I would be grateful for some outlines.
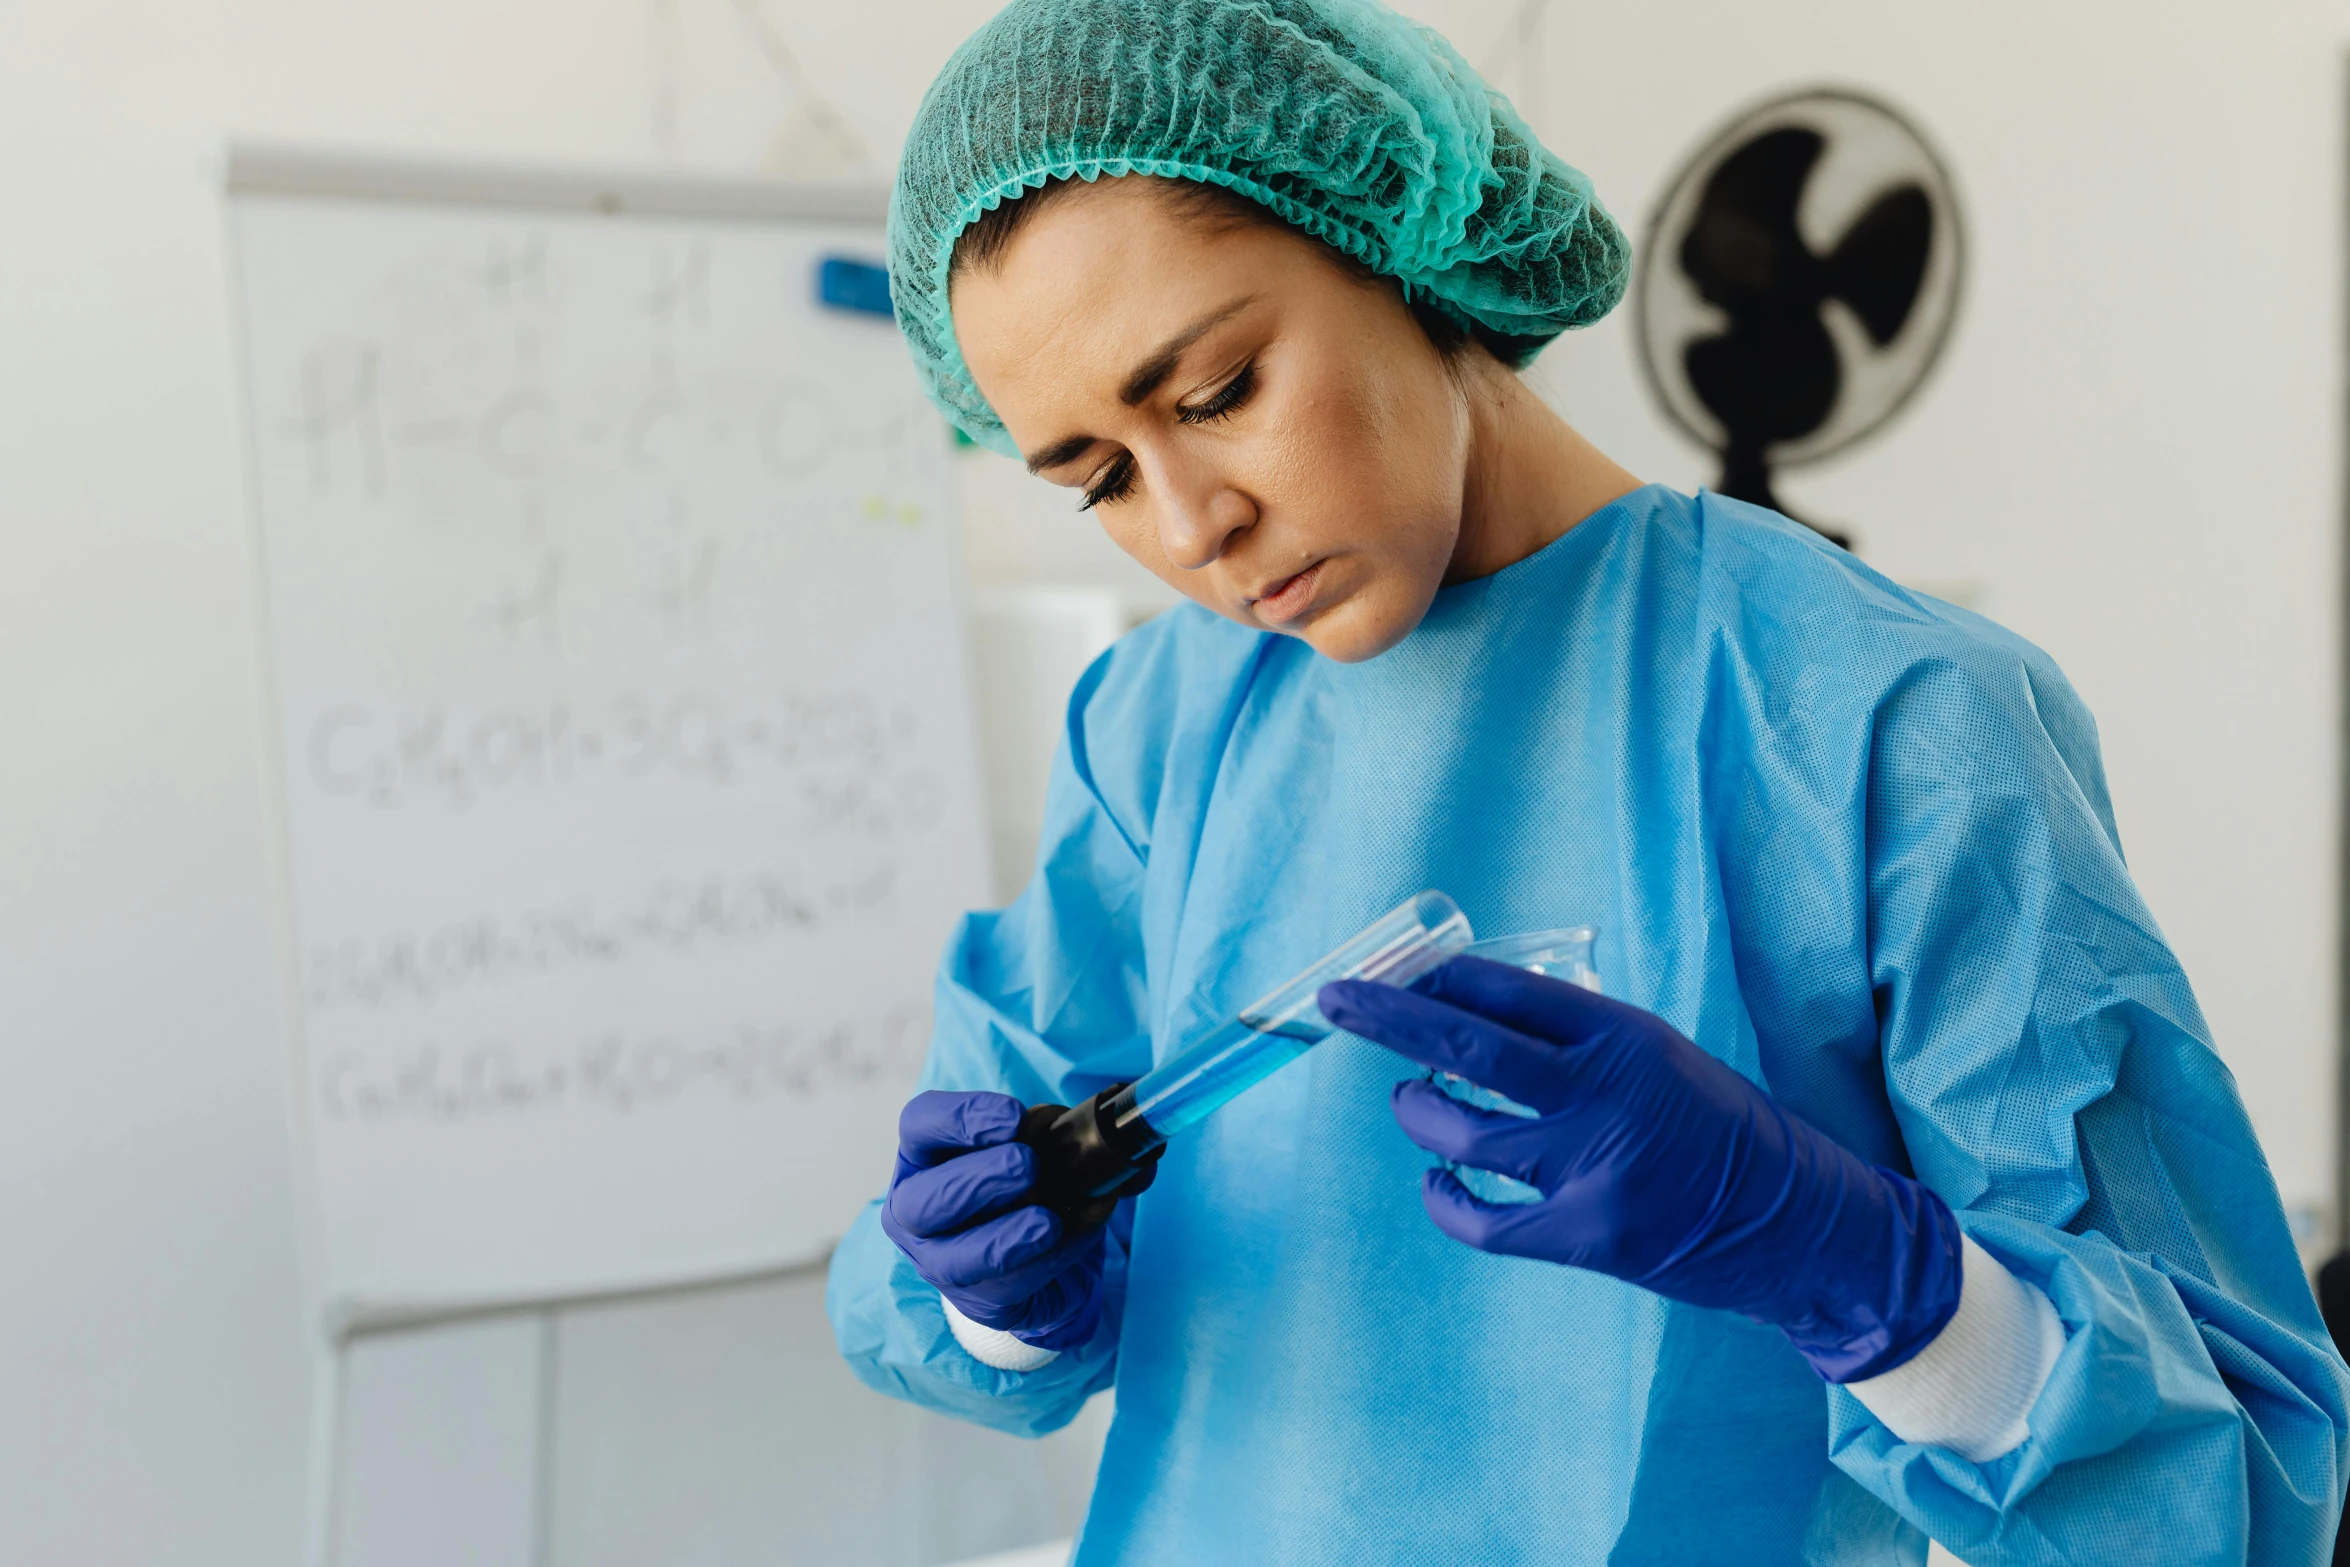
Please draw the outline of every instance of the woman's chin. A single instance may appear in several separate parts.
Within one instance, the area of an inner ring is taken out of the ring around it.
[[[1363,662],[1384,653],[1406,638],[1425,614],[1425,605],[1408,614],[1397,607],[1363,603],[1359,596],[1310,619],[1306,624],[1290,630],[1319,654],[1335,662],[1349,664]]]

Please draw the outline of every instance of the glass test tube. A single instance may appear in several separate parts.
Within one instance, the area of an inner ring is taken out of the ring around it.
[[[1103,1107],[1103,1119],[1129,1135],[1147,1129],[1152,1146],[1189,1128],[1336,1030],[1317,1010],[1320,987],[1338,979],[1361,979],[1404,987],[1469,947],[1473,939],[1469,922],[1449,896],[1432,890],[1417,894],[1298,975],[1122,1091]]]

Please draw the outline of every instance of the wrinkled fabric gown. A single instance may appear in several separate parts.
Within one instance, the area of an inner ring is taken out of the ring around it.
[[[1014,1433],[1048,1432],[1114,1382],[1116,1409],[1078,1566],[1922,1562],[1927,1530],[1973,1565],[2318,1560],[2345,1486],[2345,1368],[2326,1340],[2264,1160],[2186,980],[2124,868],[2090,716],[2047,656],[1985,620],[1904,590],[1771,512],[1651,486],[1613,503],[1522,563],[1440,593],[1424,623],[1387,655],[1350,667],[1186,606],[1125,637],[1074,692],[1035,877],[1011,909],[969,916],[946,953],[925,1085],[1069,1102],[1144,1071],[1421,887],[1452,893],[1483,937],[1592,922],[1606,991],[1659,1014],[1865,1158],[1923,1179],[1987,1249],[2054,1299],[2069,1339],[2020,1450],[1983,1466],[1898,1440],[1765,1327],[1562,1266],[1480,1254],[1439,1234],[1418,1201],[1424,1156],[1392,1122],[1387,1095],[1409,1064],[1351,1036],[1336,1035],[1170,1146],[1154,1187],[1119,1215],[1105,1324],[1094,1341],[1027,1375],[991,1370],[957,1347],[939,1303],[865,1213],[835,1256],[828,1299],[842,1351],[882,1391]]]

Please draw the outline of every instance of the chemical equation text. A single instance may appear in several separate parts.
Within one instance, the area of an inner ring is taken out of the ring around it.
[[[317,1084],[321,1114],[329,1121],[465,1123],[586,1108],[624,1116],[658,1109],[692,1096],[716,1095],[736,1101],[815,1100],[830,1090],[912,1075],[925,1040],[921,1008],[897,1008],[874,1024],[742,1026],[727,1034],[699,1039],[669,1036],[630,1038],[618,1033],[531,1045],[491,1038],[460,1045],[429,1042],[391,1052],[336,1049],[320,1060]]]
[[[879,835],[921,829],[937,818],[945,803],[939,775],[915,758],[916,719],[907,707],[887,712],[862,694],[790,694],[743,711],[708,693],[665,697],[628,693],[602,703],[557,701],[479,711],[350,702],[319,710],[306,727],[305,761],[310,783],[323,794],[393,811],[431,804],[457,811],[498,796],[550,790],[593,779],[670,779],[721,787],[743,782],[780,784],[800,808],[807,829],[856,829]]]
[[[313,945],[305,960],[304,1001],[314,1011],[346,1006],[373,1008],[428,1001],[477,984],[586,968],[619,966],[645,954],[685,955],[717,945],[827,930],[862,916],[891,913],[898,876],[894,863],[877,862],[824,881],[780,871],[663,881],[620,909],[599,908],[589,899],[512,915],[485,914],[453,920],[424,933],[406,932]]]

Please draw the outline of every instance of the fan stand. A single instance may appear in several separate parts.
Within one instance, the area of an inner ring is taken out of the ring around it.
[[[1812,530],[1841,548],[1850,551],[1853,547],[1852,536],[1814,523],[1793,512],[1775,493],[1772,470],[1759,445],[1734,441],[1722,454],[1722,473],[1716,489],[1724,496],[1776,511]]]

